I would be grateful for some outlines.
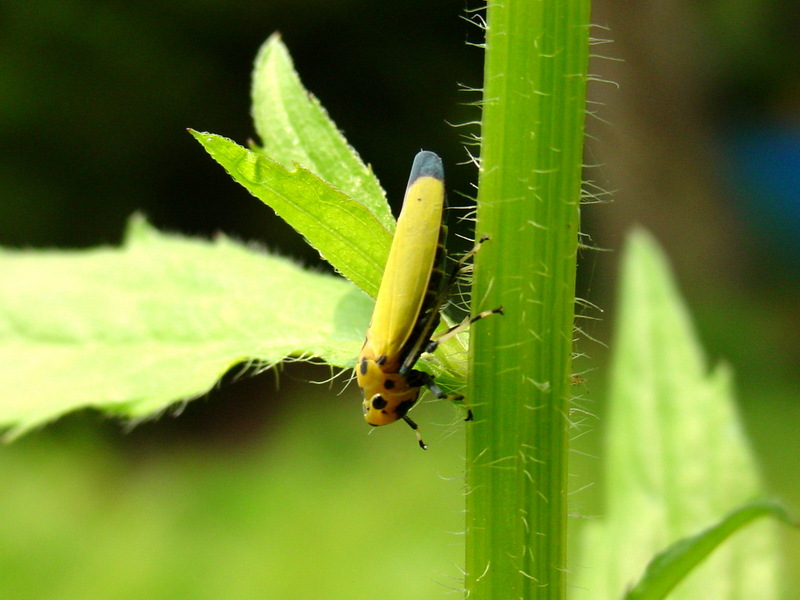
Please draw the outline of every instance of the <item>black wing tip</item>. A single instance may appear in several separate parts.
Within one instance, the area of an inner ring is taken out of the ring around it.
[[[444,181],[444,170],[442,162],[439,156],[433,152],[424,150],[417,153],[413,163],[409,179],[409,186],[421,177],[432,177],[441,181]]]

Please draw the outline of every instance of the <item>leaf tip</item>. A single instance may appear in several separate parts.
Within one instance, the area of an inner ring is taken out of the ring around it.
[[[123,238],[125,245],[133,241],[138,241],[151,236],[157,230],[149,224],[144,214],[137,211],[130,216],[126,224]]]
[[[274,60],[281,59],[290,63],[288,50],[282,40],[282,37],[279,31],[274,31],[269,37],[261,46],[257,54],[255,61],[255,75],[259,74],[262,70]],[[254,84],[257,78],[254,77]]]

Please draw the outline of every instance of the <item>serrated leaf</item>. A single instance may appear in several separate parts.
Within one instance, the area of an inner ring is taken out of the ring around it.
[[[93,407],[128,417],[143,417],[162,410],[173,402],[203,394],[231,367],[244,361],[273,365],[287,357],[317,357],[340,368],[353,366],[373,306],[368,297],[341,278],[306,271],[291,262],[242,245],[221,236],[210,242],[159,233],[136,218],[123,246],[76,251],[30,250],[0,250],[0,424],[12,437],[78,408]]]
[[[221,164],[232,177],[252,194],[269,206],[282,218],[306,238],[311,245],[342,274],[372,296],[376,296],[393,236],[373,215],[366,207],[340,192],[303,167],[291,171],[260,153],[248,150],[219,135],[191,131],[194,136],[217,162]]]
[[[756,466],[736,415],[729,369],[722,365],[709,372],[686,309],[677,292],[666,261],[654,240],[642,230],[631,235],[623,260],[619,311],[614,344],[605,462],[606,519],[588,524],[583,531],[581,565],[573,587],[575,599],[619,599],[641,576],[649,560],[674,542],[693,535],[719,521],[723,516],[763,494]],[[670,594],[671,599],[759,600],[776,598],[778,551],[772,522],[753,524],[720,547]]]
[[[273,34],[261,48],[255,62],[252,85],[252,115],[262,143],[261,152],[290,170],[298,163],[340,191],[366,207],[391,234],[395,229],[395,222],[381,186],[370,168],[365,165],[358,154],[347,142],[318,100],[304,88],[294,68],[288,51],[278,34]]]

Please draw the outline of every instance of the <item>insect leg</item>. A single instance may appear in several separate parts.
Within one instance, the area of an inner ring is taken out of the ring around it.
[[[472,267],[468,262],[480,249],[484,242],[488,241],[490,239],[488,235],[483,235],[475,244],[473,248],[458,258],[454,267],[447,279],[444,289],[448,291],[454,286],[460,275],[468,271]]]
[[[419,445],[423,450],[427,450],[427,446],[422,439],[418,426],[415,421],[414,421],[405,414],[402,418],[411,428],[415,432]]]
[[[482,312],[470,318],[468,318],[431,339],[425,347],[424,352],[431,353],[435,351],[439,344],[455,336],[468,328],[475,322],[493,314],[503,314],[503,307],[501,306],[491,310]]]
[[[409,384],[416,386],[426,386],[434,396],[439,399],[443,399],[455,402],[461,402],[465,400],[464,396],[460,394],[445,393],[435,382],[433,376],[425,372],[416,370],[412,370],[408,376]],[[471,409],[467,407],[467,417],[463,420],[468,421],[473,420],[473,414]]]

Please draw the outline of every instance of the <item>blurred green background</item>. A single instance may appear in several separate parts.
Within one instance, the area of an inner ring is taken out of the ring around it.
[[[341,377],[329,385],[306,385],[331,377],[326,369],[292,365],[280,373],[227,381],[207,397],[132,430],[89,413],[72,416],[0,450],[0,591],[2,599],[337,597],[441,598],[460,587],[462,484],[459,412],[441,403],[425,403],[417,413],[431,450],[421,453],[406,427],[385,428],[368,435],[355,391]],[[257,48],[273,31],[280,30],[305,84],[320,100],[399,206],[412,157],[421,148],[436,150],[446,162],[451,201],[464,204],[475,180],[456,125],[477,119],[476,95],[458,89],[481,84],[481,32],[462,18],[476,3],[414,0],[398,3],[311,0],[136,3],[108,0],[0,1],[0,244],[15,247],[79,247],[118,242],[127,216],[141,210],[158,228],[206,237],[220,230],[325,269],[300,237],[229,179],[185,131],[187,127],[219,133],[242,143],[254,135],[249,113],[249,76]],[[597,0],[591,35],[612,42],[594,44],[586,155],[588,188],[610,202],[586,207],[583,228],[605,252],[585,251],[581,257],[580,295],[604,309],[587,328],[590,336],[612,345],[616,267],[625,233],[634,222],[654,231],[669,252],[711,361],[730,361],[738,374],[740,407],[770,490],[800,508],[800,400],[797,388],[800,360],[800,73],[795,3],[775,0],[638,3]],[[600,419],[576,445],[575,489],[599,480],[599,454],[607,349],[585,339],[578,348],[591,356],[582,400]],[[602,515],[596,488],[573,495],[576,514]],[[788,555],[798,557],[799,535],[786,534]]]

